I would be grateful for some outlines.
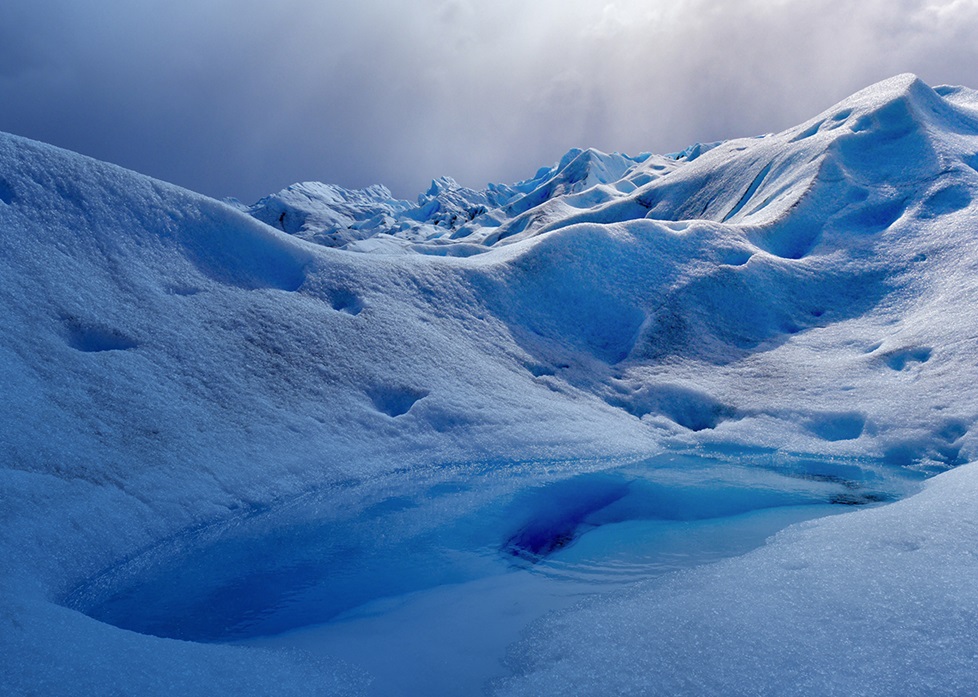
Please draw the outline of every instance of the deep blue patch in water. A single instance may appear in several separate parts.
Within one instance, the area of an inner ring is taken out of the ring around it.
[[[376,601],[452,584],[517,573],[540,573],[579,581],[573,592],[600,592],[609,579],[633,581],[747,551],[735,538],[749,531],[752,546],[794,520],[830,514],[849,506],[875,503],[904,496],[918,477],[903,470],[846,462],[781,458],[764,453],[716,458],[668,455],[622,466],[605,462],[508,464],[392,475],[379,483],[326,490],[182,535],[111,569],[73,591],[65,604],[115,626],[151,635],[197,641],[237,641],[324,623]],[[727,530],[729,539],[717,545]]]

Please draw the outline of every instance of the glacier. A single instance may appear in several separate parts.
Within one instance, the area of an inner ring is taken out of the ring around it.
[[[382,185],[356,191],[317,182],[302,182],[254,203],[219,201],[111,165],[11,135],[0,135],[1,442],[0,690],[7,694],[725,694],[969,694],[978,679],[973,633],[978,614],[976,420],[978,416],[978,236],[978,92],[901,75],[871,86],[788,131],[633,157],[577,148],[523,182],[473,190],[444,176],[414,201],[398,200]]]

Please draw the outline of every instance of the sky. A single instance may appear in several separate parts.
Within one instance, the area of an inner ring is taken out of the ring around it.
[[[297,181],[318,180],[354,188],[382,182],[401,198],[414,198],[433,178],[448,175],[469,186],[524,180],[574,146],[629,153],[678,151],[690,144],[777,131],[799,123],[865,86],[898,73],[913,72],[930,84],[978,84],[978,0],[741,0],[737,3],[702,0],[360,0],[354,3],[331,0],[4,0],[0,15],[0,129],[64,147],[220,198],[232,196],[248,203]]]

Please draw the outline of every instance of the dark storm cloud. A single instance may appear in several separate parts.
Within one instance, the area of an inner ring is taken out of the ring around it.
[[[413,3],[222,0],[183,2],[100,0],[7,0],[0,14],[0,128],[67,147],[217,196],[236,195],[247,202],[296,180],[315,179],[356,186],[382,181],[407,198],[423,188],[429,178],[447,173],[472,186],[527,177],[574,145],[629,152],[677,150],[692,142],[779,130],[805,119],[863,86],[907,70],[930,82],[978,85],[978,1],[822,1],[752,0],[733,4],[695,0],[491,0],[421,0]]]

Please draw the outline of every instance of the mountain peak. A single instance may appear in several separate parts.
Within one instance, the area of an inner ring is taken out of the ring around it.
[[[913,73],[903,73],[868,86],[836,104],[825,113],[831,112],[835,115],[848,112],[858,116],[876,116],[880,118],[883,125],[908,126],[912,123],[918,124],[945,109],[947,104],[940,95]]]
[[[915,186],[940,172],[945,165],[933,142],[944,134],[978,132],[974,92],[960,88],[932,89],[913,73],[903,73],[870,85],[795,128],[763,137],[697,144],[666,156],[608,154],[594,148],[571,147],[554,165],[540,168],[533,177],[513,184],[491,184],[483,190],[468,189],[449,177],[436,178],[414,204],[394,201],[388,190],[377,187],[355,193],[315,182],[295,185],[275,197],[283,206],[300,209],[295,214],[275,205],[271,220],[259,204],[251,208],[254,215],[280,228],[337,247],[381,232],[413,243],[397,247],[405,251],[430,241],[440,246],[452,240],[488,247],[505,240],[511,242],[578,222],[624,220],[645,217],[669,220],[707,219],[722,222],[750,221],[758,224],[778,218],[809,193],[819,181],[826,183],[850,174],[866,183],[900,182],[902,186]],[[790,245],[789,256],[806,249],[806,245]],[[332,228],[325,236],[315,226]],[[344,225],[357,233],[339,233]],[[361,207],[350,211],[353,200]]]

